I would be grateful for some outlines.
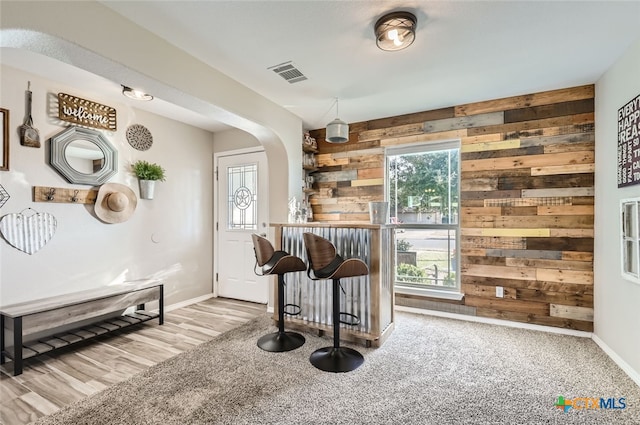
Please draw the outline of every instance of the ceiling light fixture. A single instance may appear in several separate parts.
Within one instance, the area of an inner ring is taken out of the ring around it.
[[[402,50],[412,44],[415,39],[415,31],[417,20],[414,14],[408,12],[400,11],[389,13],[379,18],[375,25],[376,44],[381,50],[390,51]]]
[[[347,123],[343,121],[338,118],[339,114],[338,97],[335,101],[336,109],[336,118],[326,125],[326,133],[325,138],[327,142],[332,143],[344,143],[348,141],[349,137],[349,127]]]
[[[126,86],[122,85],[122,94],[127,97],[131,99],[137,100],[148,101],[152,100],[154,98],[153,96],[131,88]]]

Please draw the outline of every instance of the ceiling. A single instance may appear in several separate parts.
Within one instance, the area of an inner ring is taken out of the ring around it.
[[[485,100],[593,83],[640,37],[640,1],[371,1],[101,1],[104,5],[299,116],[307,129],[322,128],[336,116],[335,98],[339,98],[339,117],[348,122],[357,122]],[[414,12],[418,20],[416,40],[407,50],[385,53],[376,47],[373,25],[382,14],[396,9]],[[268,68],[290,60],[308,79],[292,85]],[[214,131],[228,127],[209,122],[181,108],[180,114],[185,122]],[[140,108],[166,115],[171,106],[155,100]]]

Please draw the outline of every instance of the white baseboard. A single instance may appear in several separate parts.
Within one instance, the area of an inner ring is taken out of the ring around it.
[[[395,293],[398,294],[417,295],[437,299],[453,300],[458,301],[462,300],[465,295],[459,292],[447,291],[440,289],[427,289],[408,287],[404,287],[396,284],[395,289]]]
[[[188,306],[196,303],[201,302],[214,297],[214,293],[205,294],[205,295],[190,299],[166,306],[164,308],[165,313],[174,310]]]
[[[170,311],[189,306],[196,303],[205,301],[211,298],[218,298],[212,293],[206,294],[198,297],[186,300],[180,302],[165,306],[164,309],[165,313]],[[274,306],[270,307],[267,307],[267,312],[272,313],[274,312]],[[157,312],[157,309],[151,311]]]
[[[510,321],[506,320],[489,318],[446,312],[396,305],[394,310],[403,311],[419,314],[429,315],[454,319],[470,321],[495,325],[511,327],[559,334],[590,338],[592,337],[592,333],[590,332],[561,328]]]
[[[635,370],[623,359],[614,351],[601,339],[597,335],[593,334],[592,337],[593,341],[620,367],[640,388],[640,372]]]

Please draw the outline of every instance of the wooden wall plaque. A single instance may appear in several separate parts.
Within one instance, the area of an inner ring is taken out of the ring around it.
[[[88,100],[80,98],[64,93],[58,93],[58,118],[62,120],[84,126],[113,131],[117,130],[116,115],[116,111],[114,108]]]
[[[640,183],[640,94],[633,99],[618,110],[618,147],[617,158],[618,162],[617,175],[618,187],[633,185]]]

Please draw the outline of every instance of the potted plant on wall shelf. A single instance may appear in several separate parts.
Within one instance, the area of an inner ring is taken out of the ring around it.
[[[132,164],[133,173],[139,178],[140,196],[141,199],[153,199],[155,186],[155,181],[165,181],[165,170],[160,165],[142,160],[139,160]]]

